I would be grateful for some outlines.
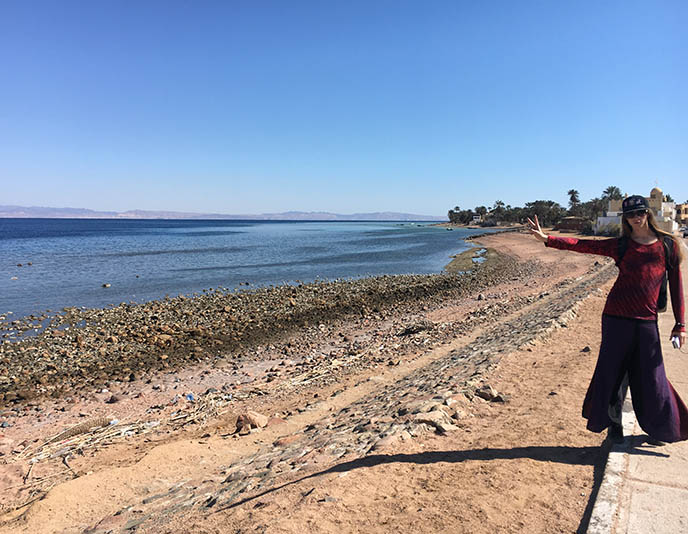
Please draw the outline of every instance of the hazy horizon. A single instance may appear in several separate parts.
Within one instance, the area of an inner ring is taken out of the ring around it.
[[[183,219],[200,219],[204,218],[219,219],[228,219],[235,218],[239,220],[253,218],[257,220],[308,220],[309,216],[316,220],[354,220],[421,221],[425,220],[432,221],[447,220],[447,216],[382,211],[351,213],[337,213],[321,211],[313,211],[305,212],[292,210],[283,212],[269,213],[233,213],[181,212],[170,210],[147,210],[133,209],[121,211],[94,210],[90,208],[35,206],[0,205],[0,218],[105,218],[109,217],[118,218],[160,218]]]

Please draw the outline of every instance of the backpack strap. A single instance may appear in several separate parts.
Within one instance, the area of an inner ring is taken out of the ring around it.
[[[668,271],[670,267],[675,266],[676,262],[675,254],[674,241],[671,237],[667,236],[663,236],[663,243],[665,251],[665,269]]]
[[[616,262],[616,265],[618,268],[628,247],[628,239],[625,235],[618,238],[618,247],[617,254],[618,258]]]

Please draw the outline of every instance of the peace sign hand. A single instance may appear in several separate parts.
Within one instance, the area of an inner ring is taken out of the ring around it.
[[[534,216],[534,221],[529,218],[527,218],[530,233],[536,237],[539,240],[543,242],[547,242],[548,237],[542,230],[537,215]]]

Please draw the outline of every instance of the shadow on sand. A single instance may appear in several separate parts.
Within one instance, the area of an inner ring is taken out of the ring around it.
[[[394,463],[411,463],[422,465],[441,463],[457,463],[471,461],[507,460],[528,458],[536,461],[568,464],[573,465],[592,465],[594,469],[594,484],[583,516],[577,530],[578,534],[586,532],[596,497],[604,475],[604,470],[610,446],[606,440],[601,447],[537,446],[506,448],[488,448],[468,450],[433,451],[411,454],[374,454],[334,465],[324,470],[275,486],[253,495],[217,508],[216,512],[231,509],[257,499],[286,487],[329,474],[349,472],[359,469]],[[652,450],[636,448],[644,442],[642,440],[638,443],[628,443],[628,453],[661,456],[665,455]]]

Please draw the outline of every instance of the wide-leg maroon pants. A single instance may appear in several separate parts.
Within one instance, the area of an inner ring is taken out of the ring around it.
[[[688,439],[688,409],[666,377],[658,328],[656,321],[646,321],[603,315],[602,320],[602,340],[597,364],[583,404],[583,416],[588,420],[587,429],[599,433],[613,423],[609,416],[609,406],[615,402],[624,374],[628,372],[628,380],[631,391],[633,406],[638,421],[643,431],[653,438],[667,442],[674,442]]]

